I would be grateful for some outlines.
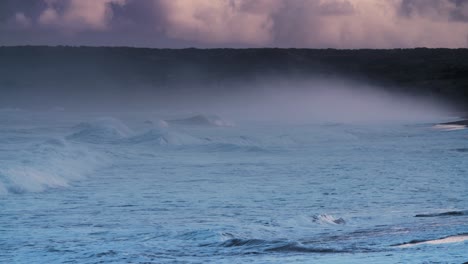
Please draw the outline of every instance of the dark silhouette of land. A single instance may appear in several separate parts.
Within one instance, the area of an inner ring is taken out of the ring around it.
[[[449,100],[467,110],[468,106],[468,49],[429,49],[425,48],[382,50],[286,49],[165,49],[102,47],[61,47],[26,46],[22,47],[0,47],[0,102],[5,105],[17,102],[21,104],[47,102],[51,98],[61,99],[64,105],[82,101],[87,102],[92,101],[91,94],[100,99],[111,96],[123,102],[134,94],[155,90],[185,90],[195,86],[219,92],[241,89],[247,84],[270,78],[293,79],[297,80],[317,77],[325,79],[342,78],[350,79],[381,87],[388,90]]]

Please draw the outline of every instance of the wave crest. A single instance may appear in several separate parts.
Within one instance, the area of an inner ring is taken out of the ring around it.
[[[346,221],[342,218],[337,218],[331,215],[325,214],[318,214],[320,215],[316,215],[312,216],[312,221],[316,223],[325,224],[341,225],[346,223]]]
[[[421,214],[417,214],[413,217],[436,217],[453,216],[463,216],[468,214],[468,210],[463,210],[465,211],[449,211],[438,213],[431,213]]]
[[[132,143],[136,144],[143,143],[151,143],[159,145],[172,145],[176,146],[185,145],[192,145],[203,144],[204,140],[181,132],[164,130],[151,129],[143,134],[126,139],[128,143]]]
[[[114,118],[106,117],[108,118],[100,118],[94,121],[90,122],[85,122],[81,123],[74,128],[78,131],[68,136],[67,139],[77,141],[81,141],[95,143],[99,143],[108,141],[112,141],[122,139],[130,136],[133,134],[132,130],[119,120]]]
[[[18,151],[21,158],[11,160],[0,168],[0,194],[34,192],[39,192],[50,188],[67,187],[73,181],[81,179],[103,164],[105,160],[102,156],[83,147],[70,143],[63,139],[56,138],[46,140],[40,143],[31,145]]]
[[[275,240],[251,239],[246,239],[234,238],[225,241],[221,243],[221,247],[237,247],[245,251],[250,252],[271,252],[294,253],[340,253],[351,252],[343,249],[335,248],[317,247],[313,246],[305,245],[297,241],[285,240]]]
[[[165,121],[170,124],[181,125],[199,126],[226,127],[233,126],[233,124],[215,115],[196,115],[191,117],[180,119],[167,120]]]

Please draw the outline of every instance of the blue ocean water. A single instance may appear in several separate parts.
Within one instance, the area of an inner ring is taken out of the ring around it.
[[[0,111],[0,263],[462,263],[468,260],[468,130],[443,130],[433,128],[433,122],[400,122],[347,124],[336,123],[284,124],[272,122],[242,122],[234,124],[203,116],[185,120],[167,121],[153,113],[98,113],[32,112],[17,110]]]

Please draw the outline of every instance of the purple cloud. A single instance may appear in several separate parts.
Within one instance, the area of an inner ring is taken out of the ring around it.
[[[39,34],[45,44],[108,45],[121,45],[163,47],[182,47],[187,46],[210,47],[260,47],[349,48],[386,48],[423,46],[430,47],[467,47],[468,27],[468,0],[319,0],[315,1],[303,0],[150,0],[145,1],[133,0],[40,0],[29,6],[22,1],[5,0],[0,3],[0,40],[0,44],[20,44],[28,38],[27,44],[33,44]],[[4,35],[9,32],[10,38]]]

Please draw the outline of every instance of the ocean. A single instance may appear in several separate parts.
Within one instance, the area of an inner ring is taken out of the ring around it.
[[[31,111],[16,109],[0,110],[0,263],[462,263],[468,260],[468,130],[435,128],[434,124],[451,119],[404,122],[360,122],[354,123],[324,122],[226,121],[216,116],[195,115],[173,116],[150,112],[101,112]]]

